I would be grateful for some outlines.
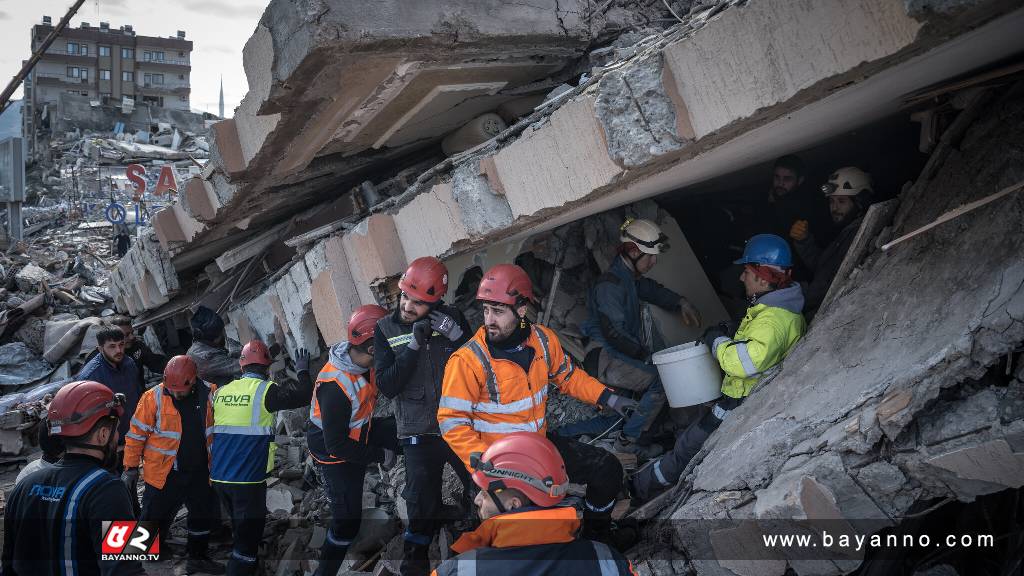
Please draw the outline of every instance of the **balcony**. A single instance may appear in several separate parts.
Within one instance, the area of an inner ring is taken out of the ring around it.
[[[152,65],[161,65],[173,67],[190,67],[190,61],[186,59],[166,59],[162,60],[148,59],[149,60],[141,59],[136,61],[138,64],[147,66]]]

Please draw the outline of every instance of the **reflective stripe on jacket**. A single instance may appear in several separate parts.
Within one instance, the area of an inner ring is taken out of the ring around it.
[[[214,395],[213,417],[214,421],[211,451],[211,481],[226,483],[253,484],[264,482],[273,467],[276,448],[274,441],[274,417],[266,408],[264,403],[267,390],[276,383],[253,376],[243,375],[242,378],[233,381],[217,390]]]
[[[482,326],[470,341],[453,354],[446,367],[437,419],[443,437],[468,468],[471,452],[484,452],[488,446],[503,435],[521,431],[546,432],[545,414],[548,382],[555,384],[565,393],[594,405],[606,389],[602,384],[574,365],[572,359],[564,353],[557,337],[549,328],[535,324],[525,344],[536,351],[528,374],[512,360],[492,358],[485,339],[485,330]]]
[[[318,433],[323,434],[324,427],[323,418],[345,418],[348,422],[349,433],[348,437],[357,442],[367,443],[372,416],[376,402],[376,387],[361,375],[352,374],[340,369],[329,361],[321,370],[315,383],[309,415],[310,423],[317,428],[316,432],[311,429],[310,434]],[[351,403],[351,414],[322,414],[317,393],[321,385],[339,387]],[[341,458],[323,458],[311,451],[313,458],[319,462],[326,464],[334,464],[344,462]]]
[[[758,382],[760,374],[782,361],[806,331],[806,323],[802,314],[780,307],[758,303],[748,309],[733,339],[722,337],[715,340],[713,353],[725,373],[722,385],[723,394],[735,398],[745,398]]]
[[[163,488],[170,470],[177,469],[177,452],[179,448],[182,434],[181,416],[162,383],[144,393],[130,422],[130,427],[125,439],[124,464],[126,468],[137,468],[141,460],[143,466],[142,477],[145,482],[159,489]],[[214,422],[212,404],[215,391],[207,388],[201,381],[197,381],[197,393],[208,397],[206,404],[205,432],[208,452],[210,447]]]
[[[440,564],[433,576],[449,576],[475,574],[526,575],[541,574],[558,574],[562,576],[624,576],[635,575],[629,562],[620,554],[602,543],[576,539],[580,524],[576,511],[572,506],[565,507],[520,509],[486,519],[476,530],[464,534],[451,546],[459,555]]]

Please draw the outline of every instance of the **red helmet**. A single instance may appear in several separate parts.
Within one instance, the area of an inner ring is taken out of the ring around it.
[[[540,434],[531,432],[517,432],[503,436],[491,445],[482,455],[474,452],[471,456],[471,464],[475,470],[472,475],[474,482],[482,489],[488,491],[503,488],[514,488],[522,492],[535,504],[541,506],[553,506],[562,501],[567,492],[569,481],[563,459],[551,441]]]
[[[361,305],[352,314],[349,320],[348,327],[349,343],[356,345],[363,343],[374,336],[374,328],[378,320],[386,316],[388,312],[383,307],[376,305]]]
[[[242,349],[239,364],[243,368],[248,365],[252,364],[256,364],[269,367],[272,363],[268,347],[261,340],[253,339],[248,342]]]
[[[186,355],[178,355],[169,360],[163,372],[164,378],[163,383],[166,388],[173,392],[188,392],[195,383],[198,375],[197,366],[192,358]]]
[[[57,392],[49,406],[47,418],[51,434],[70,437],[81,436],[89,432],[100,419],[107,417],[123,417],[125,399],[123,394],[115,394],[106,385],[93,381],[77,381],[65,385]]]
[[[432,303],[439,301],[445,296],[448,286],[448,269],[438,258],[427,256],[415,259],[403,274],[399,282],[399,288],[413,299],[425,302]]]
[[[476,299],[501,303],[514,306],[520,303],[520,298],[534,300],[533,288],[531,280],[527,274],[521,267],[511,264],[500,264],[493,267],[485,273],[478,287]]]

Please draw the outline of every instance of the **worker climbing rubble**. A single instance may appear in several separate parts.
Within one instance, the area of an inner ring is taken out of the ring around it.
[[[428,547],[438,529],[443,507],[441,490],[444,465],[449,463],[463,482],[463,496],[469,495],[469,475],[457,456],[441,437],[437,417],[445,368],[452,354],[469,339],[471,329],[460,311],[442,302],[448,288],[448,269],[437,258],[421,257],[412,262],[399,281],[400,295],[397,309],[378,321],[375,332],[375,362],[377,385],[385,396],[395,399],[394,403],[399,441],[402,446],[406,470],[406,484],[402,495],[408,506],[409,524],[404,536],[401,570],[402,576],[425,576],[429,572]]]
[[[535,301],[532,283],[523,269],[511,264],[500,264],[486,271],[478,287],[477,296],[483,307],[484,324],[467,343],[453,354],[446,367],[437,417],[441,434],[468,469],[472,469],[470,455],[474,452],[484,452],[493,443],[513,432],[530,432],[543,436],[548,432],[545,417],[549,381],[564,392],[585,402],[612,409],[623,415],[636,406],[636,401],[616,394],[577,367],[563,349],[556,334],[546,327],[534,324],[526,318],[528,305]],[[573,482],[587,485],[584,503],[584,534],[600,541],[612,541],[623,549],[633,544],[624,532],[613,531],[611,513],[622,485],[622,465],[611,453],[570,438],[548,435],[564,459],[568,476]]]
[[[711,410],[677,435],[673,450],[639,471],[633,479],[632,493],[641,501],[646,500],[678,481],[690,460],[695,456],[709,436],[718,428],[728,415],[750,395],[764,373],[782,362],[806,330],[806,322],[801,314],[804,299],[800,285],[792,281],[792,255],[787,242],[779,236],[759,233],[747,242],[743,255],[736,263],[744,266],[740,277],[750,306],[734,333],[726,323],[709,328],[702,339],[725,373],[721,388],[723,397],[714,402]]]
[[[187,556],[186,569],[188,573],[224,574],[225,566],[209,558],[208,551],[210,535],[219,507],[214,491],[210,484],[209,445],[212,440],[213,414],[212,401],[215,388],[207,385],[197,377],[197,368],[191,357],[180,355],[172,358],[166,365],[163,382],[144,393],[130,421],[131,425],[125,442],[124,471],[121,478],[135,498],[140,471],[144,484],[140,519],[159,522],[161,535],[170,535],[170,526],[183,504],[187,510]]]
[[[472,453],[473,480],[480,490],[475,500],[482,523],[476,530],[462,535],[451,547],[459,555],[440,564],[433,574],[437,576],[484,573],[515,575],[551,574],[589,576],[635,575],[631,564],[617,551],[601,542],[577,538],[580,522],[576,509],[564,503],[569,483],[565,462],[556,447],[543,436],[528,432],[516,432],[498,439],[483,453]]]
[[[227,573],[232,576],[247,576],[256,574],[258,567],[258,554],[266,520],[266,480],[273,468],[276,445],[274,441],[274,412],[302,407],[309,404],[312,393],[312,381],[309,374],[309,352],[300,349],[295,360],[297,380],[281,385],[269,380],[269,369],[272,362],[268,348],[262,341],[252,340],[243,347],[239,361],[242,372],[241,377],[216,390],[214,398],[210,477],[231,519],[233,535],[233,550],[227,566]]]
[[[363,305],[354,311],[348,322],[348,339],[331,347],[328,361],[317,376],[310,408],[310,426],[307,438],[310,454],[315,461],[318,476],[325,489],[331,512],[331,520],[321,552],[317,576],[335,576],[360,528],[365,474],[368,463],[380,463],[387,469],[393,467],[397,459],[397,447],[394,417],[372,418],[378,394],[373,371],[375,351],[374,333],[376,322],[388,313],[378,305]]]
[[[649,303],[678,314],[685,326],[697,328],[701,325],[701,314],[687,299],[645,276],[657,264],[659,255],[668,251],[667,237],[654,222],[644,219],[629,219],[622,225],[617,257],[606,272],[598,278],[589,295],[587,305],[589,317],[581,329],[592,340],[584,364],[604,383],[618,389],[641,395],[637,410],[626,419],[616,445],[616,451],[634,453],[645,459],[657,456],[662,452],[661,445],[640,439],[660,415],[667,401],[656,367],[649,363],[652,353],[667,347],[644,304]],[[615,421],[598,417],[600,430],[608,426]]]
[[[23,478],[14,488],[6,504],[4,516],[4,542],[2,556],[2,573],[6,576],[62,576],[66,574],[83,574],[121,576],[146,574],[140,561],[101,560],[102,520],[129,520],[134,518],[130,495],[125,487],[111,471],[116,467],[119,420],[125,416],[124,397],[101,383],[90,381],[77,381],[65,385],[57,392],[49,407],[47,419],[51,434],[60,436],[66,448],[65,456],[54,465],[37,470]]]

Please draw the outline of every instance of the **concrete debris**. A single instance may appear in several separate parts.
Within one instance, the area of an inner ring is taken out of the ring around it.
[[[53,367],[47,362],[37,357],[24,342],[14,342],[8,344],[0,345],[0,386],[20,386],[37,382],[46,377],[53,371]]]

